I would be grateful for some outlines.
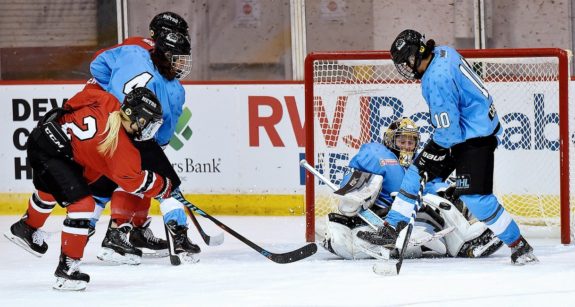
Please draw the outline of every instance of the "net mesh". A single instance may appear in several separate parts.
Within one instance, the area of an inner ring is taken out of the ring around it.
[[[525,226],[535,226],[548,236],[558,236],[560,221],[560,156],[558,59],[554,57],[522,58],[475,58],[467,56],[467,60],[476,73],[482,78],[485,86],[493,98],[504,132],[495,155],[494,193],[519,224]],[[313,62],[313,81],[314,145],[316,168],[334,183],[339,185],[347,168],[349,161],[364,142],[383,142],[383,133],[391,122],[402,116],[408,116],[418,124],[422,138],[420,145],[426,142],[433,131],[430,121],[427,106],[421,95],[419,82],[405,80],[397,73],[391,60],[324,60],[318,59]],[[323,234],[326,216],[330,212],[337,212],[338,201],[327,186],[315,179],[315,232],[320,238]],[[575,212],[575,206],[570,206],[571,222]],[[573,136],[573,126],[570,122],[569,135]],[[565,140],[569,146],[573,148],[573,140]],[[573,175],[573,168],[569,162],[569,174]],[[575,120],[573,115],[568,117],[570,121]],[[575,187],[570,183],[571,191]]]

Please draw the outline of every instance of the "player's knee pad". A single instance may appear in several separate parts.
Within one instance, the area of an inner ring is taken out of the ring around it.
[[[67,208],[67,215],[64,221],[64,225],[63,232],[64,232],[76,235],[88,235],[88,230],[90,226],[90,221],[93,215],[95,203],[92,197],[88,196],[81,199],[71,204]]]

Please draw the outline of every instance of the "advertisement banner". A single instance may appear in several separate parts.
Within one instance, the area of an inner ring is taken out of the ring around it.
[[[185,85],[186,101],[175,135],[165,150],[175,169],[182,178],[182,190],[187,194],[194,194],[204,203],[211,204],[225,214],[242,214],[242,209],[251,208],[249,212],[276,212],[301,214],[303,210],[303,186],[300,181],[299,159],[304,150],[304,104],[302,84],[258,84],[220,85],[211,84],[207,85]],[[0,95],[3,105],[8,106],[8,111],[0,113],[3,146],[0,150],[0,165],[4,173],[0,180],[0,203],[4,204],[0,212],[6,212],[7,208],[21,207],[18,213],[24,212],[27,198],[34,189],[32,182],[32,170],[26,159],[25,143],[31,130],[45,113],[54,107],[60,106],[68,99],[83,88],[83,84],[71,85],[8,85],[0,86]],[[233,207],[229,210],[218,206]]]

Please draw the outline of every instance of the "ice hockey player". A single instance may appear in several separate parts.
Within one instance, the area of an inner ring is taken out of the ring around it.
[[[418,128],[412,120],[404,117],[391,123],[384,134],[383,144],[379,142],[365,143],[350,161],[349,166],[354,172],[351,178],[369,178],[362,183],[350,184],[348,174],[343,182],[343,187],[335,194],[340,194],[339,213],[328,213],[327,231],[322,245],[331,252],[345,259],[358,259],[378,257],[378,246],[356,237],[359,231],[370,231],[371,227],[356,215],[361,210],[370,209],[382,218],[386,216],[393,200],[392,193],[398,191],[407,166],[410,165],[420,139]],[[411,237],[412,241],[425,242],[421,244],[409,244],[405,254],[409,257],[436,256],[483,257],[491,254],[501,247],[502,242],[494,236],[484,223],[478,222],[471,224],[461,212],[463,208],[458,201],[454,203],[442,197],[429,193],[424,196],[426,204],[417,213],[415,226]],[[426,190],[449,197],[454,187],[444,184],[439,178],[427,185]],[[454,230],[443,236],[431,239],[437,232],[453,226]]]
[[[26,214],[4,234],[10,240],[36,256],[42,256],[48,248],[41,228],[57,203],[67,210],[61,237],[61,253],[55,273],[57,280],[53,287],[58,290],[83,290],[90,280],[90,276],[78,270],[87,240],[90,220],[95,204],[88,184],[101,176],[109,177],[124,190],[163,200],[161,210],[168,224],[180,225],[177,212],[185,217],[182,207],[178,208],[170,200],[173,187],[170,179],[154,172],[142,169],[139,152],[132,144],[133,139],[145,140],[153,137],[162,124],[162,107],[154,94],[146,88],[136,88],[127,95],[121,107],[116,98],[105,91],[86,89],[72,97],[63,108],[56,108],[47,113],[31,133],[27,143],[28,158],[34,171],[33,182],[37,191],[30,197]],[[185,242],[180,247],[182,256],[189,257],[190,251]],[[178,232],[177,236],[188,238],[184,232]]]
[[[115,96],[121,101],[126,93],[136,86],[145,86],[157,95],[164,108],[164,122],[154,139],[143,142],[136,142],[135,146],[139,149],[146,167],[171,178],[177,187],[181,181],[162,149],[170,142],[185,101],[185,92],[179,81],[189,73],[191,68],[191,49],[187,35],[176,32],[170,32],[162,29],[159,16],[163,16],[169,13],[163,13],[155,17],[150,26],[152,35],[156,38],[154,49],[149,50],[133,45],[121,45],[102,52],[91,62],[91,72],[96,83],[102,88]],[[112,195],[104,178],[92,186],[97,199],[97,206],[92,223],[94,227],[106,203],[111,198],[112,217],[98,259],[120,263],[139,264],[142,253],[141,248],[147,249],[159,256],[167,255],[167,242],[155,237],[149,228],[150,220],[149,215],[150,199],[141,197],[119,190],[114,191]],[[129,234],[129,240],[124,244],[114,241],[111,232],[122,232],[121,238]],[[180,17],[173,20],[182,20],[179,24],[186,23]],[[201,249],[194,244],[198,253]],[[188,30],[186,26],[181,29]]]
[[[370,242],[376,242],[383,245],[392,244],[397,241],[398,234],[409,221],[416,202],[420,177],[436,178],[442,173],[456,170],[456,193],[475,217],[486,224],[503,242],[511,248],[511,263],[518,265],[539,262],[533,253],[533,249],[523,237],[515,221],[500,203],[493,193],[494,151],[498,145],[498,137],[503,131],[492,98],[479,77],[468,63],[455,49],[445,46],[436,46],[433,40],[426,41],[423,35],[413,30],[403,30],[392,43],[391,50],[392,59],[399,73],[408,79],[421,79],[422,94],[429,107],[431,121],[436,130],[419,155],[409,167],[390,211],[387,216],[385,225],[376,232],[359,232],[358,236]]]

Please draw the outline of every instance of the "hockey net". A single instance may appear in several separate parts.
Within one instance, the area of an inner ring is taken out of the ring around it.
[[[571,242],[575,207],[569,191],[574,189],[571,179],[574,167],[569,160],[575,137],[573,111],[568,110],[569,52],[559,49],[535,49],[462,50],[461,52],[478,75],[482,77],[485,86],[493,98],[504,132],[495,155],[494,192],[502,204],[514,217],[524,231],[532,230],[549,237],[560,236],[563,244]],[[432,132],[427,106],[422,97],[419,82],[405,80],[397,72],[387,52],[331,52],[327,53],[311,53],[306,59],[305,76],[306,115],[306,160],[334,183],[339,185],[350,160],[362,144],[368,142],[382,142],[384,131],[391,122],[402,116],[408,116],[418,124],[422,137],[420,145],[425,143]],[[307,172],[306,177],[306,240],[313,241],[323,237],[326,217],[329,212],[337,212],[337,199],[326,185]]]

